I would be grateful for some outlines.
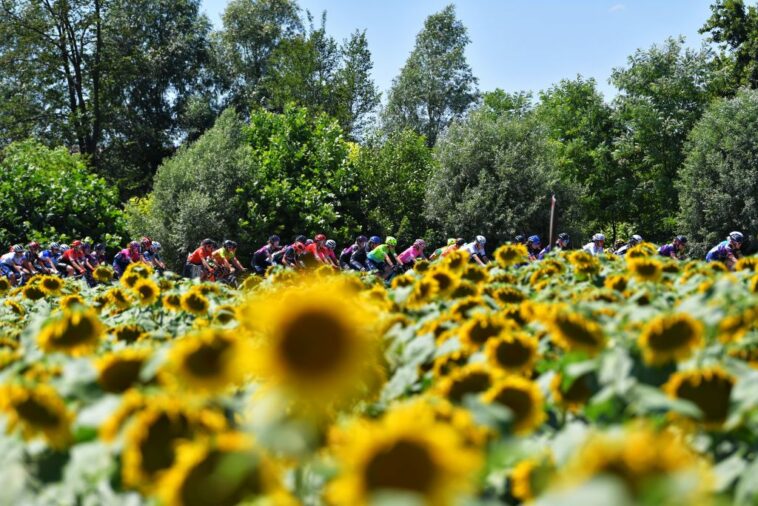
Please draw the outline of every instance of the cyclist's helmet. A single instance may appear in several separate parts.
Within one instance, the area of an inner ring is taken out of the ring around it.
[[[80,247],[82,244],[83,243],[79,240],[76,240],[71,243],[71,247],[76,248],[76,247]]]
[[[20,244],[15,244],[17,245],[13,245],[12,250],[15,253],[23,253],[24,251],[24,247]]]
[[[317,242],[324,241],[328,238],[323,234],[319,234],[315,236],[314,239]]]
[[[231,240],[225,240],[223,244],[224,247],[228,249],[236,249],[237,247],[237,243]]]
[[[381,244],[381,238],[378,236],[371,236],[369,240],[370,243],[377,244]]]
[[[387,236],[385,240],[385,243],[390,246],[396,246],[397,244],[397,239],[391,236]]]
[[[49,246],[49,249],[54,250],[58,250],[62,247],[61,246],[60,244],[56,242],[52,242]]]
[[[476,242],[481,245],[487,244],[486,243],[486,239],[485,237],[481,235],[477,235],[476,238]]]
[[[455,243],[456,245],[460,247],[466,244],[466,243],[465,239],[461,238],[458,238]]]
[[[273,235],[268,238],[268,242],[272,244],[277,243],[279,243],[281,240],[279,236],[277,235]]]
[[[201,245],[203,246],[210,245],[214,245],[215,247],[215,241],[209,238],[205,238],[207,239],[202,240]]]
[[[67,244],[61,244],[60,247],[60,251],[63,252],[64,252],[70,249],[70,246]]]
[[[336,249],[337,246],[336,241],[330,239],[326,241],[325,246],[329,249],[333,250]]]
[[[527,239],[527,241],[528,243],[533,244],[538,244],[541,242],[539,236],[535,235],[531,236]]]
[[[599,233],[592,235],[592,241],[595,242],[601,241],[605,241],[605,237],[604,234],[600,233]]]
[[[424,240],[422,239],[418,239],[414,242],[414,246],[415,246],[422,249],[426,247],[426,244]]]
[[[741,232],[737,231],[734,231],[729,234],[728,239],[733,241],[741,245],[744,241],[744,236]]]
[[[368,238],[367,237],[363,235],[359,235],[356,239],[356,243],[361,244],[368,242]]]
[[[629,241],[629,244],[633,246],[642,242],[643,242],[643,238],[639,235],[637,234],[633,234]]]
[[[295,242],[304,244],[307,240],[307,237],[303,235],[299,235],[295,238]]]
[[[312,239],[308,239],[305,241],[305,245],[309,245],[314,244],[314,240]]]
[[[558,235],[558,239],[565,242],[569,242],[570,241],[570,237],[569,234],[565,233],[561,233]]]
[[[28,249],[33,250],[39,249],[40,248],[40,244],[34,240],[27,245]]]
[[[518,234],[520,235],[516,235],[514,239],[514,243],[522,244],[525,242],[525,238],[524,235]]]
[[[140,243],[136,241],[131,241],[129,244],[129,248],[138,248],[140,247]]]
[[[143,236],[140,241],[140,243],[141,245],[147,247],[145,248],[149,248],[152,243],[151,239],[149,237]]]
[[[305,245],[302,242],[298,241],[294,243],[293,247],[295,250],[297,254],[301,254],[305,253],[306,249]]]
[[[106,248],[105,244],[101,243],[97,243],[95,246],[95,251],[104,251]],[[154,241],[153,246],[156,250],[156,251],[160,249],[160,243]]]
[[[686,236],[682,235],[679,235],[675,237],[675,240],[683,244],[687,244],[688,241]]]
[[[152,249],[155,251],[160,251],[162,247],[160,243],[156,241],[153,241],[152,244]],[[97,247],[96,245],[96,249],[98,249]]]
[[[456,244],[456,239],[454,238],[449,238],[447,241],[447,245],[450,246]]]

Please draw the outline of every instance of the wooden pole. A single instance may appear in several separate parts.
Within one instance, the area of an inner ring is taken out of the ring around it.
[[[551,197],[550,223],[549,228],[549,240],[548,245],[552,247],[553,242],[554,220],[554,215],[556,203],[556,199],[554,193]]]

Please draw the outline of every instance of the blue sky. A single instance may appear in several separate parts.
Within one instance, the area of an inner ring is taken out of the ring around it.
[[[578,74],[595,78],[607,99],[614,95],[613,88],[607,82],[613,68],[625,65],[627,57],[638,48],[646,48],[671,36],[685,35],[688,45],[698,47],[703,39],[698,31],[710,14],[710,0],[468,0],[454,2],[458,16],[468,29],[471,42],[466,55],[483,91],[500,87],[508,91],[526,90],[539,91],[564,78],[573,78]],[[441,9],[451,1],[433,0],[299,0],[301,8],[310,10],[319,20],[321,11],[327,10],[327,31],[341,41],[356,29],[366,30],[374,66],[374,78],[382,93],[386,91],[404,63],[427,16]],[[202,0],[203,9],[217,27],[221,26],[220,16],[228,0]]]

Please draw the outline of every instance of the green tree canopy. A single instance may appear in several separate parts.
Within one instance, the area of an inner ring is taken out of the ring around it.
[[[734,88],[741,86],[758,87],[758,9],[755,5],[746,6],[744,0],[716,0],[711,6],[712,14],[701,29],[699,33],[709,33],[710,41],[716,43],[725,53],[722,57],[722,64],[729,70]]]
[[[453,119],[461,117],[477,98],[477,82],[465,57],[465,49],[470,41],[465,26],[456,18],[454,5],[449,5],[441,11],[428,17],[421,32],[417,35],[415,46],[399,75],[394,81],[388,96],[388,101],[383,117],[385,128],[390,131],[411,129],[425,136],[429,145],[433,146],[442,132]]]

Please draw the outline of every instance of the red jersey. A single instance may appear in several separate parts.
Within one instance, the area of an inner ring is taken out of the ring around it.
[[[202,264],[202,260],[209,257],[213,254],[213,251],[207,251],[202,245],[193,252],[187,257],[187,262],[193,264],[198,265]]]
[[[83,252],[75,249],[76,248],[71,248],[62,253],[62,258],[70,262],[73,260],[79,263],[83,261],[85,256]]]

